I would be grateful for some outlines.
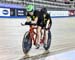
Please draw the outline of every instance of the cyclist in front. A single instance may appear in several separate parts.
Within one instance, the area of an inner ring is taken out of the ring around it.
[[[26,19],[26,23],[24,24],[32,24],[30,23],[36,24],[38,19],[39,13],[39,11],[38,10],[34,10],[34,6],[32,5],[27,5],[26,10],[27,10]],[[23,24],[22,23],[22,25],[23,25]]]
[[[25,23],[26,24],[22,24],[20,25],[31,24],[37,24],[38,19],[39,15],[39,11],[38,10],[34,10],[34,6],[32,5],[28,5],[26,8],[27,12],[27,16],[26,19],[27,19]],[[37,43],[36,45],[35,45],[37,49],[38,47]],[[33,26],[34,28],[34,25]],[[37,42],[37,41],[36,40],[36,42]]]
[[[37,45],[38,45],[37,50],[40,46],[40,44],[41,36],[43,38],[41,35],[41,31],[43,36],[44,35],[44,31],[45,29],[46,33],[45,45],[47,45],[48,35],[48,31],[50,28],[52,24],[52,23],[51,19],[50,14],[47,13],[47,9],[46,8],[42,8],[40,11],[40,15],[38,19],[37,26],[38,24],[38,35],[37,42],[38,40]]]

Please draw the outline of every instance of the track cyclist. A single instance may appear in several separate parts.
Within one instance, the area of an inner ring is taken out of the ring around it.
[[[37,26],[38,24],[38,28],[37,31],[38,31],[37,44],[38,45],[37,50],[40,46],[40,41],[43,37],[41,35],[41,31],[43,36],[44,34],[44,29],[46,32],[46,36],[45,34],[46,38],[44,42],[45,42],[45,45],[47,45],[48,35],[48,30],[50,30],[52,24],[52,20],[51,19],[50,14],[47,13],[47,9],[46,8],[42,8],[40,11],[40,15],[38,19]],[[42,37],[42,38],[41,39],[41,37]]]
[[[26,18],[27,19],[25,24],[32,24],[30,23],[36,24],[38,19],[39,13],[39,11],[38,10],[34,10],[34,6],[32,5],[27,5],[26,10],[27,11]],[[23,23],[22,25],[24,25]]]
[[[32,24],[36,24],[37,26],[37,23],[39,15],[39,11],[38,10],[34,10],[34,6],[32,5],[27,5],[26,9],[27,11],[26,19],[27,19],[25,23],[26,24],[22,24],[20,25],[30,24],[28,25]],[[38,48],[38,44],[34,45],[37,47],[35,48]],[[34,28],[34,25],[33,26]]]

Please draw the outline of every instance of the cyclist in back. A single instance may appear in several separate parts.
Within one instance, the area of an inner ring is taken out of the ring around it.
[[[42,36],[41,35],[41,31],[43,36],[44,31],[45,29],[46,33],[45,45],[47,45],[48,35],[48,31],[50,28],[52,24],[52,23],[51,19],[50,14],[47,13],[47,9],[46,8],[42,8],[40,11],[40,15],[38,19],[37,26],[38,24],[38,30],[37,28],[38,32],[37,45],[38,45],[37,49],[38,49],[40,45],[40,41]],[[43,31],[43,32],[42,33],[42,31]]]

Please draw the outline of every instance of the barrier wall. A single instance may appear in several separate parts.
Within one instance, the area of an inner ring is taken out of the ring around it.
[[[25,18],[26,14],[26,9],[18,8],[0,8],[0,18]],[[62,17],[75,16],[75,11],[73,10],[69,10],[71,11],[48,11],[48,12],[51,16],[52,17]]]
[[[56,18],[62,17],[66,17],[75,16],[75,11],[73,10],[69,10],[71,11],[48,11],[49,14],[50,12],[51,17],[58,17]]]

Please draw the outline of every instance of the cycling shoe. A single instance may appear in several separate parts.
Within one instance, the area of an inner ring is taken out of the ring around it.
[[[40,45],[38,44],[35,45],[37,50],[38,48],[39,50]]]

